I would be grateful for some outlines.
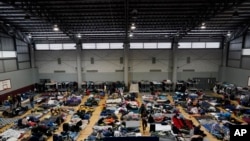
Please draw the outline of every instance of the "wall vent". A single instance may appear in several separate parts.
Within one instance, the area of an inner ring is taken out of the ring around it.
[[[124,70],[115,70],[115,72],[124,72]]]
[[[66,73],[66,71],[64,70],[54,70],[54,73]]]
[[[156,58],[154,56],[152,59],[152,64],[155,64],[156,62]]]
[[[91,60],[91,64],[94,64],[94,58],[92,56]]]
[[[61,64],[61,58],[57,58],[57,63],[60,64]]]
[[[187,64],[190,64],[191,62],[191,58],[189,57],[187,57]]]
[[[123,57],[120,57],[120,64],[123,64]]]
[[[160,69],[150,69],[150,72],[162,72],[162,70]]]
[[[183,69],[183,72],[195,72],[195,70],[193,69]]]
[[[86,72],[98,72],[98,70],[86,70]]]

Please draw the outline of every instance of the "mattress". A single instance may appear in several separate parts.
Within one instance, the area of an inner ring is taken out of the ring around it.
[[[10,106],[1,106],[0,109],[0,111],[4,111],[10,108],[8,107]]]
[[[155,131],[171,131],[171,125],[167,125],[155,124]]]
[[[93,126],[93,130],[97,130],[96,131],[100,130],[104,130],[105,128],[105,130],[109,128],[112,128],[112,126],[99,126],[95,125],[97,126]]]
[[[118,99],[107,99],[106,102],[107,104],[112,103],[121,103],[122,101],[122,99],[120,98],[116,98]]]
[[[20,130],[8,129],[6,131],[0,134],[1,137],[4,138],[12,138],[12,140],[16,139],[16,141],[17,141],[20,136],[27,131],[23,130]]]
[[[126,126],[127,128],[140,127],[140,121],[125,121]]]

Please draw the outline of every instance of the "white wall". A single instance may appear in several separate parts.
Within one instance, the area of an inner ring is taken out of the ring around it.
[[[218,49],[212,49],[210,50],[178,50],[177,53],[178,58],[177,59],[177,79],[180,80],[184,80],[191,79],[194,77],[212,78],[211,77],[218,79],[219,75],[218,76],[219,68],[221,65],[222,54],[222,50]],[[190,57],[190,63],[187,62],[187,58]]]
[[[20,88],[24,88],[23,87],[31,85],[37,82],[37,80],[36,76],[38,76],[37,71],[34,67],[33,69],[27,69],[16,71],[9,72],[5,73],[0,73],[0,80],[10,79],[11,81],[11,87],[13,88],[3,91],[1,91],[0,94],[3,94]]]
[[[139,50],[130,50],[129,57],[129,80],[157,80],[172,79],[172,50]],[[123,57],[123,50],[82,50],[82,66],[83,80],[102,81],[123,81],[123,72],[116,72],[123,69],[123,64],[120,64],[120,57]],[[178,79],[186,80],[187,78],[200,77],[214,77],[218,78],[218,74],[219,68],[221,62],[221,58],[222,50],[218,49],[213,50],[178,50],[177,53]],[[76,51],[35,51],[35,56],[36,66],[38,69],[39,79],[50,79],[57,81],[77,81],[76,62]],[[66,73],[54,73],[55,70],[64,70]],[[58,64],[57,59],[61,57],[61,64]],[[155,64],[152,63],[152,58],[157,59]],[[192,68],[195,72],[185,72],[185,70],[191,70]],[[190,57],[190,63],[187,63],[187,57]],[[94,64],[91,64],[91,58],[94,58]],[[158,70],[161,72],[152,72],[152,70]],[[89,71],[97,70],[99,72],[89,72]]]
[[[247,86],[248,82],[248,77],[250,77],[250,70],[237,68],[227,67],[221,67],[220,70],[220,74],[221,76],[220,81],[236,84],[237,86],[241,86],[243,87]]]
[[[104,72],[115,72],[115,70],[122,70],[123,68],[123,64],[120,64],[120,57],[123,57],[123,50],[83,50],[82,53],[82,67],[84,68],[84,72],[87,72],[87,70],[99,70],[97,71],[101,73]],[[91,64],[91,58],[94,58],[94,64]]]

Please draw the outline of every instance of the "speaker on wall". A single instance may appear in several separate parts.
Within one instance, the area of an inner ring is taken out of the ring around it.
[[[95,58],[91,57],[91,64],[94,64],[94,59]]]
[[[61,64],[61,58],[57,58],[58,65],[59,64]]]
[[[190,57],[187,57],[187,63],[188,65],[191,61]]]
[[[156,58],[154,56],[152,59],[152,64],[155,64],[156,62]]]

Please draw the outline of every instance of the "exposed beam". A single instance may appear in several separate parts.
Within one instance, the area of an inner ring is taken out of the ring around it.
[[[0,18],[0,21],[2,21],[0,24],[1,28],[3,29],[5,33],[12,37],[16,37],[15,38],[24,42],[28,44],[32,44],[32,42],[30,38],[28,37],[29,36],[20,31],[18,27],[16,25],[12,25],[11,22],[8,21],[4,19]],[[6,24],[7,22],[8,24],[8,25]]]
[[[190,30],[194,29],[199,26],[202,22],[205,22],[219,14],[224,12],[225,11],[241,4],[247,0],[238,0],[236,4],[235,2],[237,1],[231,1],[231,3],[230,4],[228,0],[221,0],[223,1],[215,2],[214,1],[205,7],[203,5],[203,10],[202,10],[192,19],[187,22],[186,25],[183,26],[179,32],[185,33],[186,34],[181,34],[183,35],[176,38],[180,39],[187,35],[187,34]],[[187,25],[189,26],[186,26]]]
[[[64,32],[65,34],[69,36],[70,39],[76,43],[80,42],[79,41],[79,39],[78,39],[74,36],[69,35],[67,31],[68,30],[67,28],[68,26],[54,13],[50,12],[50,10],[45,7],[39,5],[38,2],[38,1],[21,0],[16,3],[15,0],[11,1],[7,0],[3,0],[1,1],[12,6],[17,9],[20,9],[27,13],[28,12],[32,15],[36,17],[38,16],[43,18],[40,20],[44,20],[52,24],[51,27],[51,29],[53,25],[56,24],[59,26],[60,30]]]
[[[228,42],[233,40],[241,36],[246,32],[247,32],[250,26],[250,21],[249,23],[250,17],[247,21],[247,23],[246,21],[243,25],[242,23],[243,26],[242,26],[232,33],[231,32],[231,36],[228,38],[227,39]]]

